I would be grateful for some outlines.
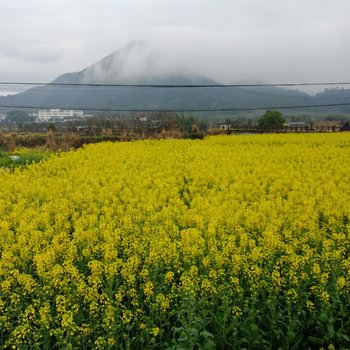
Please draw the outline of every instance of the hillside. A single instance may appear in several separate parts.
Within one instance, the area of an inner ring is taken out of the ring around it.
[[[298,91],[273,87],[247,88],[177,88],[173,89],[161,88],[129,88],[105,86],[47,86],[32,88],[22,93],[10,96],[0,97],[0,106],[8,105],[21,107],[25,106],[42,107],[56,107],[78,109],[119,109],[123,110],[166,109],[178,110],[197,109],[260,108],[264,109],[274,106],[293,106],[350,102],[350,90],[342,89],[328,89],[314,96]],[[162,69],[157,53],[153,51],[147,43],[142,42],[133,42],[79,72],[66,73],[56,78],[52,83],[61,84],[161,84],[185,85],[192,84],[219,84],[210,78],[181,72],[170,72]],[[337,113],[350,113],[350,105],[325,109],[313,109],[313,113],[323,111]]]

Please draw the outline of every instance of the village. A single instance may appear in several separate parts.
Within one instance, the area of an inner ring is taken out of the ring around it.
[[[59,131],[78,132],[99,134],[102,130],[112,133],[125,132],[148,133],[156,133],[162,131],[170,131],[191,132],[199,130],[211,134],[215,133],[266,132],[329,132],[350,131],[349,123],[350,117],[342,115],[336,116],[325,116],[321,118],[305,116],[284,116],[279,112],[275,111],[280,117],[279,123],[261,124],[259,117],[246,118],[238,116],[200,116],[166,111],[152,112],[116,113],[111,112],[87,113],[82,110],[55,109],[41,109],[31,113],[20,110],[15,110],[0,114],[0,130],[4,132],[8,131],[27,132]]]

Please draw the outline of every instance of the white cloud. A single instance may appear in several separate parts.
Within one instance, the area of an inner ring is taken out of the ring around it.
[[[120,0],[0,0],[0,76],[9,80],[51,80],[61,73],[80,70],[134,40],[149,39],[160,54],[159,69],[190,71],[203,74],[223,82],[260,80],[267,81],[293,81],[350,80],[350,72],[347,67],[350,56],[349,34],[350,28],[350,2],[346,0],[264,0],[130,0],[126,1]]]

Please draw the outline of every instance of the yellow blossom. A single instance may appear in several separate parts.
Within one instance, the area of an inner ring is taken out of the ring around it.
[[[160,330],[159,327],[155,327],[151,329],[150,334],[155,337],[158,335]]]

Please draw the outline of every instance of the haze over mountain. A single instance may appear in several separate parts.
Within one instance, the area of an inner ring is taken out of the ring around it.
[[[207,79],[189,74],[188,76],[183,75],[178,71],[171,71],[169,67],[165,67],[162,62],[160,53],[155,50],[147,41],[134,41],[119,50],[114,52],[88,67],[79,72],[63,74],[53,81],[55,83],[87,83],[116,84],[149,84],[153,83],[156,84],[169,83],[169,80],[183,84],[185,80],[198,83],[216,83],[212,80]]]
[[[295,90],[274,87],[214,88],[177,88],[169,89],[165,88],[94,86],[69,86],[48,85],[33,88],[16,95],[0,97],[0,106],[10,106],[42,108],[57,107],[75,109],[96,109],[145,110],[153,109],[166,110],[207,109],[254,108],[259,107],[263,109],[271,107],[311,105],[350,102],[350,89],[329,89],[314,96]],[[99,61],[78,72],[66,73],[56,78],[52,83],[61,84],[167,84],[171,85],[214,84],[219,84],[208,77],[192,74],[191,72],[171,70],[162,60],[162,56],[148,42],[142,41],[133,42],[103,58]],[[325,110],[332,112],[350,112],[350,106],[340,106]]]

